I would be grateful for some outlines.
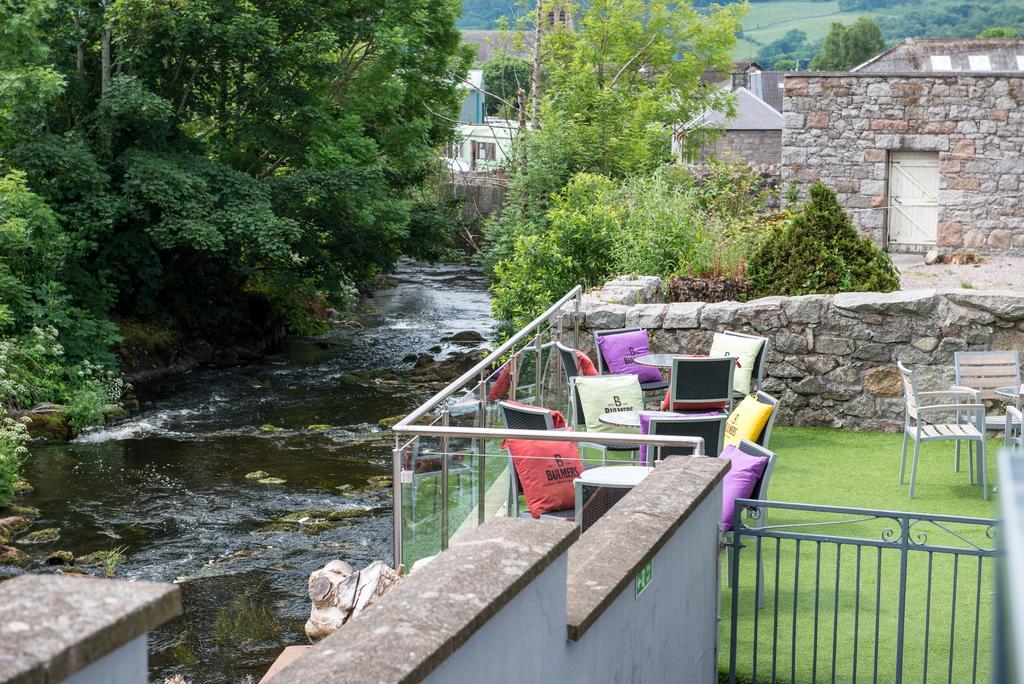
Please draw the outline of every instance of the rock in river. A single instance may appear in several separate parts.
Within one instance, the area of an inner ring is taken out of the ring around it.
[[[27,545],[46,544],[55,542],[60,539],[60,532],[59,528],[46,528],[29,533],[16,541],[17,544]]]
[[[270,476],[266,471],[260,470],[248,472],[245,476],[246,479],[254,479],[259,480]]]
[[[53,566],[57,565],[62,566],[73,566],[76,561],[72,552],[65,550],[59,550],[50,554],[45,560],[45,564],[49,566]]]
[[[281,478],[273,477],[264,477],[256,481],[261,484],[283,484],[287,482],[287,480]]]
[[[31,562],[30,557],[24,552],[16,548],[8,546],[0,546],[0,566],[6,566],[22,568],[27,567]]]

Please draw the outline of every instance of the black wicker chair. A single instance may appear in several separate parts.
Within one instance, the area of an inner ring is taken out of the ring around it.
[[[709,404],[721,404],[726,414],[731,413],[733,398],[733,376],[735,365],[735,359],[731,357],[711,357],[705,358],[687,357],[673,359],[672,373],[669,393],[671,410],[707,410]]]

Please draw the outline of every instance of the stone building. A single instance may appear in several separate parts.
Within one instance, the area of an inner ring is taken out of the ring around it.
[[[673,149],[678,161],[703,162],[713,158],[746,162],[756,166],[778,165],[781,158],[783,117],[781,113],[746,87],[740,86],[733,91],[736,99],[734,116],[730,117],[720,111],[707,111],[687,126],[677,128],[673,137]],[[703,146],[698,154],[688,155],[685,143],[686,137],[698,128],[721,128],[722,132],[714,143]]]
[[[818,179],[834,187],[860,230],[891,251],[957,250],[996,251],[1024,249],[1024,212],[1019,193],[1024,167],[1024,40],[986,40],[920,41],[906,41],[848,73],[796,73],[785,78],[782,142],[783,182],[796,182],[802,187]]]

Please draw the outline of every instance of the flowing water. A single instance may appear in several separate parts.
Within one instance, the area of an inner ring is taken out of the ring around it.
[[[309,573],[337,557],[358,568],[378,558],[391,563],[390,490],[367,480],[390,475],[390,439],[377,420],[410,411],[426,394],[372,381],[372,374],[411,366],[402,359],[437,345],[444,335],[463,330],[490,333],[489,301],[482,278],[474,272],[451,266],[426,267],[406,264],[391,286],[368,300],[373,310],[361,317],[365,329],[339,328],[319,339],[292,340],[280,354],[248,367],[198,372],[169,381],[132,418],[80,436],[74,443],[36,447],[24,473],[36,489],[23,502],[43,510],[34,528],[61,527],[61,540],[48,549],[68,549],[76,555],[124,548],[116,573],[123,579],[178,582],[183,590],[184,615],[150,635],[152,681],[179,673],[195,683],[257,681],[285,645],[308,643],[302,629],[310,608],[305,586]],[[365,512],[332,525],[315,535],[307,522],[281,521],[283,517],[311,509],[358,509]],[[261,484],[244,476],[259,469],[287,483]]]

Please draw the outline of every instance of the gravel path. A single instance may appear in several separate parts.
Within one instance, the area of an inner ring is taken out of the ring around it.
[[[892,259],[901,272],[901,289],[906,290],[926,288],[945,289],[965,288],[978,289],[1007,289],[1024,290],[1024,257],[1011,257],[989,256],[979,257],[982,263],[969,265],[937,264],[929,266],[924,264],[923,255],[893,254]]]

